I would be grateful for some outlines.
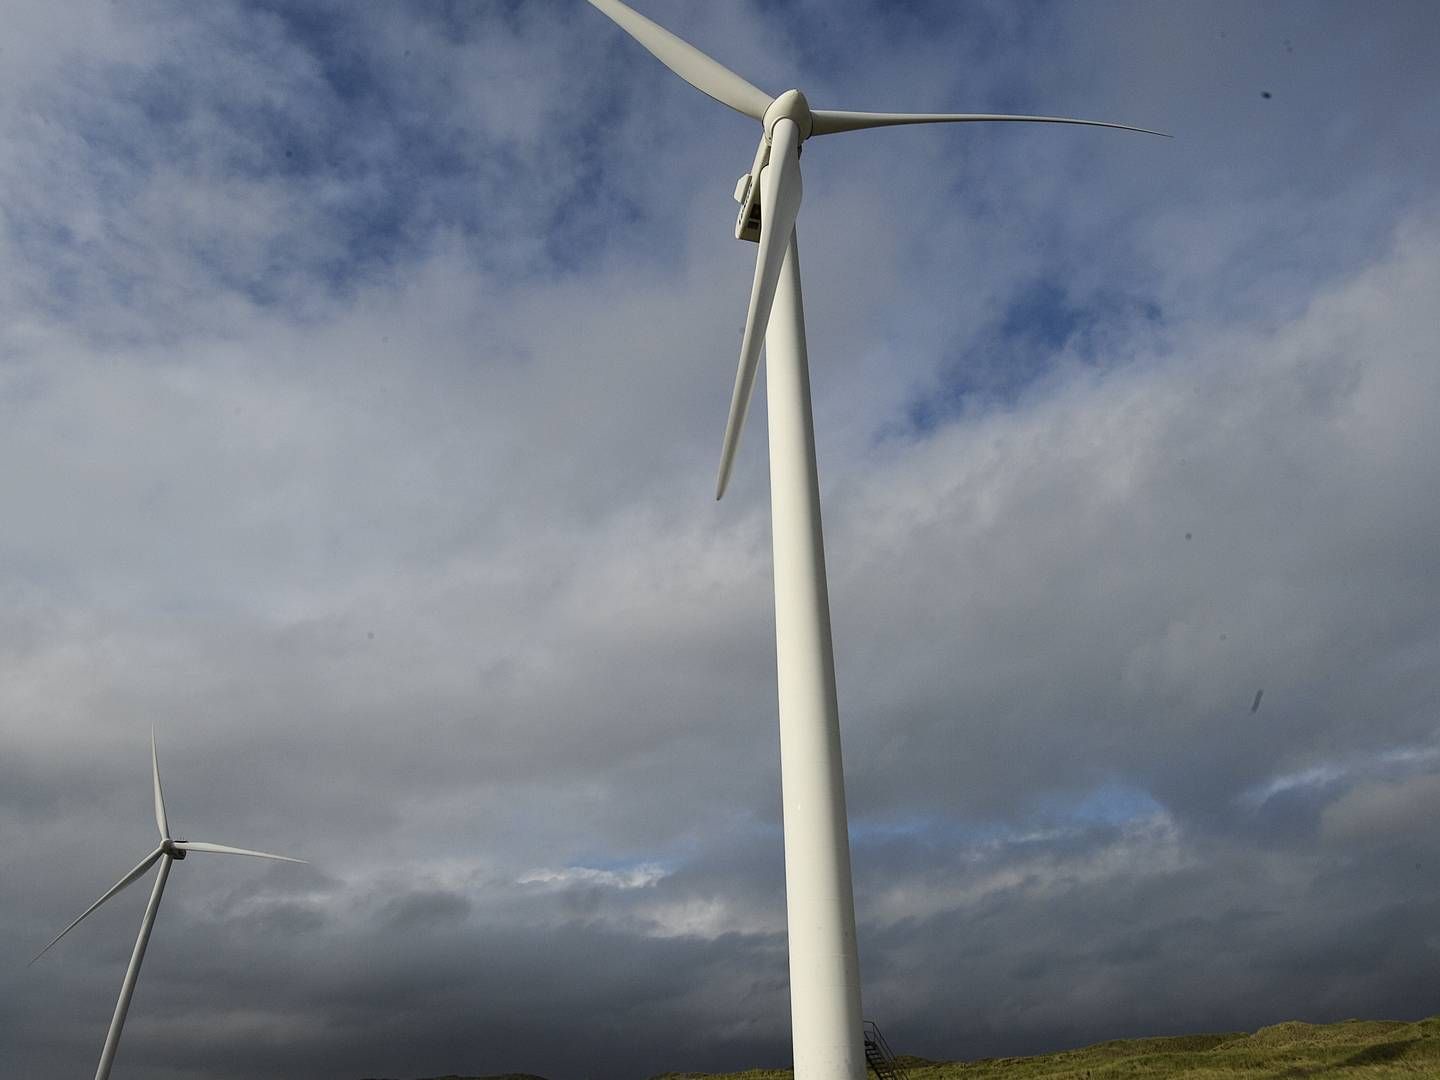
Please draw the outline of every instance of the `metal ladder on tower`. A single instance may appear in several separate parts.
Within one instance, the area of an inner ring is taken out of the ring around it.
[[[864,1048],[867,1065],[879,1080],[908,1080],[908,1074],[904,1067],[900,1064],[881,1031],[875,1023],[867,1020],[864,1024]]]

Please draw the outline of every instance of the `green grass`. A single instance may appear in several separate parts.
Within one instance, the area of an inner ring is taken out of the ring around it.
[[[1108,1041],[1081,1049],[1031,1057],[996,1058],[965,1062],[935,1062],[901,1056],[912,1080],[1302,1080],[1320,1078],[1379,1080],[1440,1076],[1440,1016],[1417,1022],[1347,1021],[1322,1026],[1290,1021],[1253,1032]],[[791,1070],[754,1070],[724,1075],[723,1080],[790,1080]],[[655,1080],[722,1080],[719,1074],[672,1073]]]
[[[1108,1041],[1084,1048],[1031,1057],[990,1058],[967,1062],[937,1062],[901,1056],[911,1080],[1306,1080],[1320,1077],[1341,1080],[1395,1080],[1419,1077],[1440,1078],[1440,1020],[1439,1016],[1416,1022],[1350,1020],[1326,1025],[1286,1022],[1248,1033],[1209,1034]],[[792,1070],[754,1069],[730,1074],[666,1073],[652,1080],[792,1080]],[[507,1074],[502,1077],[476,1077],[469,1080],[543,1080],[528,1074]],[[457,1076],[433,1080],[467,1080]]]

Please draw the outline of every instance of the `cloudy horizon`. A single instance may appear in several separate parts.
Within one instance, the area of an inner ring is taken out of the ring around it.
[[[28,969],[37,950],[153,846],[147,741],[153,724],[175,833],[299,856],[305,868],[196,856],[174,867],[114,1073],[195,1080],[536,1073],[558,1080],[789,1065],[789,1038],[763,380],[724,502],[712,490],[755,248],[734,242],[732,188],[754,153],[756,126],[685,87],[586,3],[396,4],[7,0],[0,100],[0,664],[0,1060],[18,1077],[64,1076],[94,1066],[145,897],[136,884]],[[864,1008],[898,1051],[941,1060],[1046,1051],[1111,1038],[1440,1012],[1440,721],[1440,505],[1432,491],[1440,447],[1440,151],[1432,5],[927,2],[645,0],[635,6],[771,92],[799,85],[817,107],[1072,114],[1166,130],[1174,140],[1098,130],[1003,125],[859,132],[807,143],[800,235],[853,852]]]

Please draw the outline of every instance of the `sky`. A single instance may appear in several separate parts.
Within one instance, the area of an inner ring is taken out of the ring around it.
[[[30,957],[154,845],[147,760],[152,724],[176,834],[300,856],[305,867],[194,855],[172,873],[114,1073],[172,1080],[349,1079],[527,1071],[560,1080],[788,1065],[789,1035],[763,380],[726,499],[712,490],[756,249],[733,240],[733,183],[751,162],[759,127],[694,92],[579,0],[390,3],[5,0],[0,62],[0,717],[0,1057],[14,1077],[83,1075],[96,1059],[147,892],[134,885],[29,968]],[[800,225],[865,1008],[898,1051],[945,1059],[1048,1051],[1108,1038],[1440,1012],[1440,505],[1433,490],[1440,453],[1440,145],[1434,4],[754,0],[642,0],[639,8],[771,93],[797,85],[817,108],[1070,114],[1164,129],[1174,140],[1083,128],[957,125],[844,134],[807,143]]]

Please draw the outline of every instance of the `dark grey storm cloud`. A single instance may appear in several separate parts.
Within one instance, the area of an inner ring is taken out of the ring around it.
[[[754,126],[686,89],[583,3],[434,5],[9,3],[0,85],[0,809],[0,1070],[25,1078],[73,1075],[94,1061],[144,899],[137,886],[28,969],[37,948],[149,849],[148,730],[156,725],[173,820],[186,836],[296,853],[308,868],[193,858],[176,867],[115,1073],[185,1080],[395,1077],[514,1070],[606,1078],[786,1062],[788,1022],[763,424],[748,433],[726,501],[709,498],[754,250],[730,240],[731,188],[753,154]],[[1437,1011],[1440,604],[1434,462],[1440,459],[1440,210],[1431,4],[874,4],[650,1],[643,9],[772,91],[800,84],[818,106],[1071,113],[1165,128],[1178,138],[1001,127],[851,134],[807,145],[803,246],[867,1006],[899,1049],[937,1057],[1023,1052],[1124,1035]]]

